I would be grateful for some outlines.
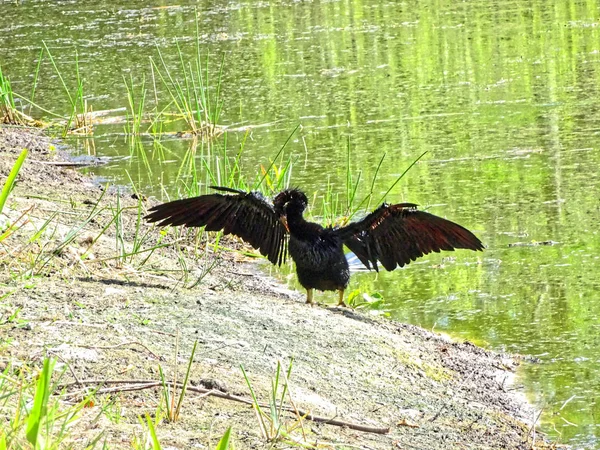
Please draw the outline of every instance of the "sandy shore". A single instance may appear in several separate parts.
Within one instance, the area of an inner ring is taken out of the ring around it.
[[[260,401],[267,402],[278,361],[286,369],[293,358],[287,404],[322,418],[336,419],[337,425],[304,419],[300,427],[294,414],[282,415],[292,440],[324,448],[429,449],[551,448],[528,424],[535,412],[511,386],[516,358],[494,353],[417,327],[366,316],[351,310],[304,305],[304,293],[290,291],[258,270],[257,263],[234,252],[204,252],[207,236],[173,230],[166,234],[137,222],[139,207],[142,211],[156,203],[102,188],[74,170],[56,164],[69,158],[48,138],[36,130],[0,127],[0,173],[4,180],[23,146],[30,152],[2,216],[0,224],[17,223],[20,227],[0,244],[1,291],[9,294],[0,303],[0,367],[39,367],[45,355],[54,356],[66,370],[62,382],[72,383],[63,396],[83,389],[84,380],[121,380],[117,387],[141,380],[159,380],[159,365],[170,380],[177,369],[181,381],[195,340],[198,344],[191,371],[192,386],[198,391],[215,389],[220,397],[251,397],[240,366],[244,368]],[[188,391],[177,423],[159,422],[157,432],[163,448],[213,448],[226,428],[232,425],[235,448],[269,448],[254,410],[244,403]],[[143,432],[137,417],[156,413],[162,390],[155,388],[98,395],[94,405],[83,409],[71,435],[75,449],[102,430],[109,448],[131,448],[132,437]],[[116,257],[130,252],[141,242],[141,249],[167,243],[171,245],[132,256]],[[18,309],[18,320],[5,320]],[[293,444],[278,442],[279,449]],[[116,220],[118,207],[125,208]],[[201,276],[201,283],[189,288]]]

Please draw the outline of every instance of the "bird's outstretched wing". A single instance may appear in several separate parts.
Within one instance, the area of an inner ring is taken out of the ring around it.
[[[397,266],[401,267],[428,253],[444,250],[464,249],[483,250],[483,244],[474,234],[460,225],[429,213],[417,210],[416,205],[407,203],[392,205],[384,204],[360,221],[354,222],[336,231],[344,243],[361,261],[368,268],[378,270],[378,261],[389,271],[394,270]]]
[[[219,187],[211,187],[214,189],[232,193],[234,195],[210,194],[192,198],[177,200],[152,207],[149,214],[144,218],[150,222],[157,222],[161,226],[170,225],[175,226],[200,227],[205,226],[207,231],[218,231],[223,230],[223,234],[232,234],[241,238],[257,249],[274,264],[281,265],[287,257],[287,230],[280,220],[271,203],[261,194],[257,192],[249,192]]]

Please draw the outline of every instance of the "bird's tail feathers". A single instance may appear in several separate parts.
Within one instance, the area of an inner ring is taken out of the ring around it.
[[[357,255],[352,252],[348,252],[350,253],[345,254],[346,259],[348,263],[350,272],[352,273],[357,272],[367,272],[371,270],[363,264],[360,260]]]

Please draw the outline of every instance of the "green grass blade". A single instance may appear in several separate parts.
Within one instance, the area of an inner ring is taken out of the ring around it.
[[[387,195],[395,186],[405,175],[415,164],[427,154],[427,151],[425,151],[414,161],[410,164],[408,168],[398,177],[381,198],[378,203],[379,204],[383,203]]]
[[[170,416],[170,410],[171,398],[169,386],[167,384],[165,380],[164,372],[163,371],[161,365],[159,365],[159,373],[163,389],[163,396],[165,403],[165,411],[167,411],[167,415]]]
[[[1,214],[9,194],[14,186],[15,181],[19,171],[27,155],[28,151],[24,148],[21,153],[10,172],[8,177],[4,185],[0,194],[0,212]]]
[[[186,373],[181,389],[181,391],[176,408],[175,417],[178,417],[180,412],[183,400],[186,392],[190,374],[191,369],[198,341],[196,340],[194,344],[188,364]]]
[[[51,111],[47,109],[25,97],[17,93],[13,93],[14,96],[28,103],[32,106],[47,114],[57,118],[63,119],[65,118],[64,116]]]
[[[42,225],[40,228],[29,240],[30,243],[37,241],[44,232],[53,221],[58,214],[59,213],[55,211]]]
[[[263,413],[261,408],[257,397],[251,383],[243,366],[241,364],[240,367],[244,378],[249,389],[251,397],[253,402],[253,406],[257,412],[262,426],[263,431],[266,432],[267,428],[263,417]]]
[[[268,175],[269,172],[272,168],[277,160],[278,157],[280,156],[292,137],[300,127],[299,123],[290,134],[278,152],[273,159],[260,180],[256,184],[254,188],[255,190],[259,188],[262,183]]]
[[[147,417],[146,415],[149,430],[152,440],[152,446],[153,450],[161,450],[161,446],[157,436],[155,428],[151,418],[148,414]]]
[[[43,419],[47,411],[47,405],[50,393],[49,386],[55,361],[47,358],[44,361],[43,369],[39,377],[35,394],[33,407],[27,421],[26,434],[27,439],[35,448],[38,441],[40,426]]]
[[[35,73],[34,72],[34,77],[32,89],[30,97],[30,106],[29,111],[31,114],[31,107],[35,97],[35,93],[36,91],[39,74],[43,58],[44,50],[45,49],[41,48]]]
[[[221,87],[222,81],[223,71],[225,60],[225,54],[223,51],[222,58],[220,68],[218,76],[216,92],[216,101],[215,108],[212,119],[213,121],[213,126],[216,126],[219,119],[224,102],[221,98]]]
[[[42,41],[45,50],[62,84],[65,92],[67,96],[72,107],[75,107],[76,103],[73,99],[64,79],[54,59],[45,42],[46,41]]]
[[[230,445],[230,443],[231,427],[229,427],[221,438],[215,449],[216,450],[228,450]]]
[[[371,202],[377,177],[381,168],[383,162],[385,158],[387,153],[384,152],[376,168],[375,172],[371,181],[371,185],[370,190],[368,196],[368,201],[366,209],[369,210],[371,205]]]

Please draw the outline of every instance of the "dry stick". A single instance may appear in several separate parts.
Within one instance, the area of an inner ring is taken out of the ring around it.
[[[62,362],[66,365],[74,379],[75,379],[76,384],[80,384],[79,380],[70,364],[61,356],[57,353],[53,351],[49,351],[48,353],[55,356]]]
[[[48,161],[30,160],[31,163],[53,166],[64,167],[83,167],[95,165],[95,163],[91,162],[80,162],[58,161]]]
[[[5,238],[9,236],[19,229],[14,230],[16,229],[14,227],[23,217],[34,209],[34,206],[32,206],[26,210],[18,217],[16,221],[12,222],[9,226],[6,231],[6,233],[10,233],[9,234],[5,236]],[[26,219],[23,223],[19,228],[23,227],[24,226],[28,223],[29,223],[29,219]]]
[[[147,346],[140,342],[136,341],[131,341],[129,342],[125,342],[111,346],[80,346],[81,348],[96,349],[113,349],[118,348],[124,346],[134,345],[138,345],[142,347],[155,358],[158,360],[162,360],[162,358],[158,356],[147,347]]]
[[[175,337],[175,334],[163,331],[150,328],[144,326],[143,329],[145,331],[168,336],[173,337]],[[161,360],[165,358],[163,356]]]
[[[46,325],[62,325],[81,326],[89,328],[96,328],[103,329],[108,328],[108,324],[95,324],[78,322],[66,321],[56,320],[58,321],[45,321],[41,322],[41,324]]]
[[[58,387],[62,389],[75,385],[110,384],[126,384],[126,386],[120,386],[112,388],[97,389],[96,394],[130,391],[147,389],[162,386],[162,383],[154,380],[99,380],[91,379],[64,384]],[[360,431],[379,434],[386,434],[390,432],[390,427],[373,427],[344,421],[339,419],[323,417],[314,415],[306,411],[285,406],[284,410],[288,412],[295,413],[314,422],[322,423],[341,427],[345,427]],[[221,391],[188,386],[187,390],[198,393],[203,394],[203,397],[210,396],[242,403],[252,406],[253,402],[245,398],[225,393]],[[78,391],[69,395],[73,396],[85,393],[84,391]],[[260,407],[268,408],[270,405],[259,404]],[[165,381],[165,383],[173,386],[174,382]],[[181,387],[182,383],[177,383],[177,387]]]
[[[173,394],[171,397],[171,402],[169,414],[172,415],[174,420],[178,420],[175,416],[175,404],[176,386],[178,386],[177,380],[178,372],[178,362],[179,340],[180,334],[178,328],[176,331],[175,345],[174,362],[174,375],[172,384],[173,388]],[[169,405],[166,406],[169,407]]]

